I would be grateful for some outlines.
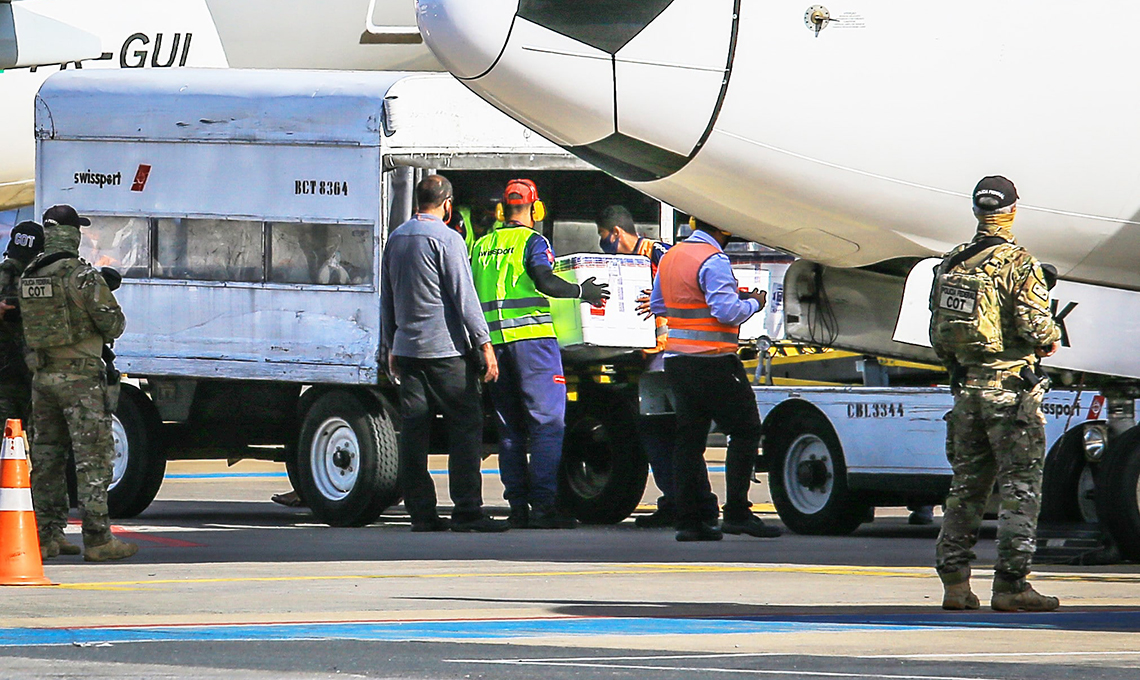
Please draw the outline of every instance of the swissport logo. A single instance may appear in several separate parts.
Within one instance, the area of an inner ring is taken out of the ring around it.
[[[151,169],[151,165],[145,164],[140,164],[136,172],[131,188],[131,192],[142,192],[145,188]]]

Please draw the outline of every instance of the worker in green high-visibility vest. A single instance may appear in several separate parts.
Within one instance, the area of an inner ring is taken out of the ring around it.
[[[511,506],[510,525],[519,528],[573,528],[577,522],[554,508],[564,431],[566,382],[547,298],[579,298],[597,306],[609,297],[608,286],[590,278],[579,285],[560,279],[551,272],[554,258],[548,241],[533,229],[546,215],[533,181],[523,179],[510,181],[505,188],[500,219],[505,224],[476,242],[472,254],[472,267],[476,288],[500,368],[499,380],[488,385],[494,406],[500,436],[499,463],[505,498]]]
[[[472,253],[475,242],[487,234],[501,227],[503,222],[497,220],[495,206],[498,200],[494,198],[489,206],[482,204],[477,204],[474,208],[464,205],[457,206],[454,217],[448,225],[463,236],[466,244],[468,255]]]

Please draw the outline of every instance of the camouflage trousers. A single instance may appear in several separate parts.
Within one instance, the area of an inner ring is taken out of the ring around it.
[[[16,383],[0,383],[0,428],[9,419],[19,419],[30,441],[32,435],[32,425],[30,421],[31,407],[31,385],[17,381]]]
[[[69,451],[73,452],[76,466],[78,504],[83,526],[83,538],[86,545],[100,545],[111,538],[107,494],[112,475],[113,445],[110,414],[106,406],[106,383],[101,363],[96,360],[84,360],[53,365],[35,372],[32,387],[32,413],[35,432],[31,453],[33,501],[41,539],[60,534],[66,525],[69,511],[66,472]]]
[[[1041,410],[1042,390],[984,389],[965,387],[956,395],[953,409],[948,416],[947,454],[954,473],[936,553],[936,567],[944,583],[951,584],[968,580],[970,562],[976,557],[972,550],[977,541],[985,507],[996,480],[1001,501],[998,532],[998,558],[995,568],[997,579],[1020,584],[1029,573],[1035,549],[1045,451],[1044,417]]]

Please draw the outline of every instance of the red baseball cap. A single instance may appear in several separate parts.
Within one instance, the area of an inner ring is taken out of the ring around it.
[[[539,200],[538,195],[537,188],[534,182],[528,179],[513,179],[507,183],[504,193],[503,203],[509,205],[524,205],[536,203]],[[512,194],[519,196],[516,198],[511,198]]]

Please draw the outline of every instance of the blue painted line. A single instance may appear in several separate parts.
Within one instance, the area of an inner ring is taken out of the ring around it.
[[[351,640],[376,641],[405,641],[534,638],[561,636],[597,636],[696,635],[873,631],[880,632],[985,629],[1039,629],[1102,632],[1140,632],[1140,610],[1103,610],[1030,614],[950,613],[865,615],[857,614],[741,617],[737,618],[645,618],[623,617],[382,622],[158,626],[99,628],[0,628],[0,647],[24,647],[79,644],[150,642]]]
[[[923,626],[808,623],[793,621],[758,621],[741,619],[606,618],[580,619],[498,620],[256,625],[43,629],[21,628],[0,629],[0,647],[24,647],[81,644],[151,642],[350,640],[379,641],[397,641],[531,638],[535,637],[621,635],[629,636],[872,631],[907,631],[929,629]]]

